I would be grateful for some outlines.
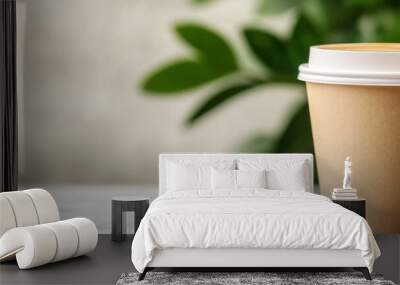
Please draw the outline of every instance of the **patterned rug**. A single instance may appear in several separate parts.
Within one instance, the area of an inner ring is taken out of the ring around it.
[[[378,275],[372,275],[373,281],[366,280],[361,273],[357,272],[148,272],[144,280],[138,282],[138,273],[132,273],[122,274],[115,285],[138,285],[155,284],[160,285],[169,284],[174,285],[197,284],[230,285],[262,284],[273,285],[321,284],[336,285],[354,285],[362,284],[396,285],[392,281],[384,280],[382,276]]]

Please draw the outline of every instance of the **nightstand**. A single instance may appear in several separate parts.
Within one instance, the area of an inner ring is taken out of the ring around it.
[[[339,200],[333,199],[332,201],[337,204],[338,204],[347,209],[356,213],[364,218],[366,217],[366,200],[362,198],[358,198],[360,199],[350,200]]]
[[[149,206],[150,199],[149,197],[127,196],[118,196],[112,198],[112,241],[122,241],[126,239],[126,235],[124,232],[126,228],[126,222],[123,218],[123,213],[129,211],[135,212],[135,231],[138,229],[139,225],[147,210]]]

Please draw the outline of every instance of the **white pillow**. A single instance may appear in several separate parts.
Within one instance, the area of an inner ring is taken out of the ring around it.
[[[235,170],[236,174],[237,189],[238,188],[267,188],[267,172],[264,168],[263,170]]]
[[[243,188],[266,188],[267,184],[267,178],[265,170],[250,170],[246,171],[240,170],[219,170],[213,168],[211,171],[211,187],[213,190],[226,189],[237,190]]]
[[[198,189],[210,189],[210,175],[211,167],[184,166],[179,164],[171,163],[168,169],[168,181],[167,189],[173,191],[180,191]]]
[[[210,190],[211,188],[211,168],[222,169],[234,169],[236,161],[230,160],[232,161],[220,160],[213,161],[205,160],[178,160],[174,161],[168,161],[166,166],[167,168],[166,187],[167,191],[172,191],[197,190],[201,189]]]
[[[236,189],[236,170],[224,170],[212,168],[211,173],[211,189],[215,190],[220,189]]]
[[[313,183],[309,180],[310,174],[308,165],[305,160],[275,160],[251,159],[253,160],[245,159],[238,160],[238,170],[260,170],[265,169],[267,172],[267,189],[280,190],[305,191],[310,188],[310,183]]]

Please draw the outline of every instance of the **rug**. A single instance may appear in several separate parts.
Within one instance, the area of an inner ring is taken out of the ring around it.
[[[144,280],[138,281],[138,273],[132,273],[122,274],[115,285],[140,285],[155,284],[160,285],[169,284],[173,285],[198,284],[229,285],[241,284],[245,285],[249,284],[284,285],[311,284],[346,285],[354,284],[383,285],[396,285],[392,281],[386,280],[380,275],[372,275],[373,281],[366,280],[361,273],[357,272],[148,272]]]

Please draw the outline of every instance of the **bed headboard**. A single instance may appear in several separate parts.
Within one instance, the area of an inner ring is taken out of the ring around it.
[[[257,159],[286,160],[301,161],[305,161],[308,166],[310,171],[308,171],[309,175],[308,179],[309,183],[309,189],[305,189],[308,192],[314,193],[313,184],[313,154],[237,154],[215,153],[163,153],[159,155],[159,195],[163,194],[166,190],[167,165],[167,161],[182,160],[206,160],[210,161],[217,160],[230,160],[234,161],[238,159]]]

